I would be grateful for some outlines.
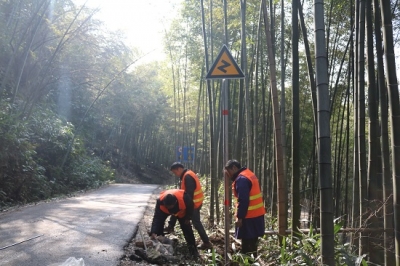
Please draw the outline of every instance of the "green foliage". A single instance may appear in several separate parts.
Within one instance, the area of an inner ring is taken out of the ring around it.
[[[94,10],[78,7],[71,1],[41,1],[0,1],[0,179],[0,206],[45,199],[57,195],[99,186],[114,179],[116,174],[134,172],[140,164],[150,163],[158,167],[172,161],[173,142],[171,138],[172,123],[168,122],[171,111],[165,96],[160,90],[163,83],[159,78],[158,63],[135,65],[141,55],[123,43],[121,34],[104,30],[101,22],[93,18]]]
[[[245,255],[240,253],[237,253],[233,254],[228,254],[229,259],[234,263],[239,263],[239,265],[249,266],[254,264],[256,262],[257,258],[255,258],[252,256]]]
[[[6,206],[11,204],[31,202],[46,199],[55,195],[68,193],[76,190],[97,187],[114,178],[113,170],[107,166],[97,157],[91,157],[86,154],[84,147],[79,141],[75,143],[74,154],[65,170],[60,168],[62,158],[65,154],[67,143],[71,140],[73,132],[73,126],[56,118],[50,110],[41,110],[33,114],[29,121],[16,119],[7,112],[0,112],[0,190],[0,206]],[[8,109],[3,105],[3,110]]]
[[[319,265],[320,263],[321,235],[318,233],[311,227],[308,234],[301,233],[295,237],[295,242],[291,243],[291,236],[283,237],[279,258],[280,265]],[[334,228],[335,240],[335,257],[336,265],[360,265],[360,263],[365,264],[364,256],[359,256],[352,254],[350,245],[348,244],[343,245],[340,240],[340,236],[339,231],[342,227],[344,223],[340,222],[335,224]]]
[[[90,188],[94,188],[98,187],[102,185],[107,181],[114,179],[114,171],[108,167],[104,165],[100,159],[96,157],[92,158],[88,156],[83,156],[78,159],[74,161],[70,168],[71,171],[68,176],[68,185],[72,188],[85,189]]]
[[[20,121],[11,116],[6,112],[0,112],[0,188],[0,204],[3,205],[15,202],[23,202],[41,199],[48,197],[51,191],[50,186],[45,180],[45,169],[35,160],[36,152],[33,145],[30,140],[31,133],[28,129],[25,121]],[[8,108],[3,105],[3,107]]]
[[[207,250],[204,254],[207,260],[207,265],[220,265],[223,260],[222,256],[216,252],[214,248],[210,249],[212,250]]]

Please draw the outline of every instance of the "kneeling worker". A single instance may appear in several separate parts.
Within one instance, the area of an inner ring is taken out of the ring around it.
[[[150,233],[152,238],[155,239],[159,235],[164,235],[163,230],[165,221],[169,215],[176,216],[178,220],[186,241],[188,246],[189,251],[192,256],[197,257],[199,256],[192,227],[190,222],[193,212],[193,201],[191,197],[183,190],[177,189],[173,189],[169,190],[161,191],[160,196],[157,200]]]

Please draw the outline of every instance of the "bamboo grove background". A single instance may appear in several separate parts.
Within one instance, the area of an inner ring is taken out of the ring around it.
[[[322,236],[322,262],[334,266],[333,222],[341,221],[346,228],[360,229],[358,233],[344,235],[343,242],[351,241],[359,254],[367,254],[369,261],[377,264],[400,265],[399,205],[398,180],[400,176],[400,109],[395,57],[398,45],[399,1],[369,0],[292,1],[280,0],[240,0],[236,1],[194,0],[183,1],[179,13],[169,29],[165,29],[164,47],[166,56],[164,61],[144,63],[140,59],[146,55],[124,43],[124,37],[120,33],[105,31],[101,22],[94,17],[97,11],[67,0],[0,0],[0,202],[2,206],[47,198],[74,190],[97,186],[115,178],[139,178],[143,167],[168,167],[175,159],[175,146],[195,146],[195,162],[187,166],[205,176],[207,193],[210,197],[210,223],[221,223],[223,219],[221,186],[223,165],[222,152],[221,81],[206,81],[204,77],[223,44],[227,45],[247,77],[243,80],[229,80],[229,155],[254,171],[260,179],[268,213],[279,220],[275,228],[282,237],[288,228],[294,232],[303,226],[320,228]]]
[[[223,43],[227,44],[246,75],[246,80],[230,80],[229,146],[230,158],[235,158],[254,171],[261,179],[267,207],[274,217],[278,216],[278,232],[283,233],[289,226],[295,232],[304,216],[316,227],[321,227],[323,262],[333,266],[333,219],[342,220],[344,227],[376,229],[351,236],[360,254],[367,254],[370,261],[379,264],[394,265],[398,244],[393,231],[398,220],[396,184],[399,172],[397,112],[399,105],[394,49],[398,19],[398,2],[380,1],[243,1],[186,1],[178,25],[167,34],[166,42],[175,79],[173,84],[177,128],[183,128],[176,137],[178,145],[196,145],[197,159],[193,167],[211,176],[211,221],[220,221],[218,185],[222,177],[222,139],[220,107],[221,103],[221,82],[203,79]],[[189,95],[197,91],[197,104],[188,102]],[[187,118],[188,110],[192,106],[194,115],[191,124]]]

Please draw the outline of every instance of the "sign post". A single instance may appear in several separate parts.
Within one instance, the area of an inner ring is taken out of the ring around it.
[[[220,52],[209,71],[207,74],[206,79],[222,79],[221,95],[222,99],[221,113],[223,120],[222,126],[223,134],[223,160],[225,164],[228,160],[229,153],[228,138],[228,120],[229,110],[228,101],[229,97],[228,92],[228,81],[225,79],[241,79],[245,77],[242,71],[235,61],[227,47],[224,44]],[[225,250],[224,254],[225,262],[226,264],[228,261],[228,254],[230,243],[229,234],[230,224],[229,206],[230,208],[230,192],[229,194],[230,183],[228,179],[224,178],[224,205],[225,227]]]

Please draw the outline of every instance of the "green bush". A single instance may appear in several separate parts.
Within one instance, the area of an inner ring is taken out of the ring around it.
[[[97,156],[92,158],[83,156],[74,161],[71,166],[71,171],[68,178],[69,182],[68,183],[69,187],[73,188],[82,189],[99,187],[107,181],[115,179],[114,171],[103,163]]]
[[[58,119],[52,111],[40,110],[31,115],[30,120],[22,120],[12,116],[3,105],[0,110],[0,207],[46,199],[62,194],[67,194],[74,191],[97,187],[114,178],[114,171],[102,162],[100,158],[88,155],[83,142],[78,137],[74,143],[71,154],[63,168],[62,164],[69,144],[73,138],[74,128],[71,124]]]
[[[48,187],[42,182],[44,171],[43,167],[35,161],[36,152],[33,145],[30,140],[30,134],[25,121],[19,121],[4,111],[0,113],[0,173],[1,201],[1,205],[7,205],[14,202],[25,202],[45,197],[49,194]],[[31,193],[34,188],[36,193]]]

